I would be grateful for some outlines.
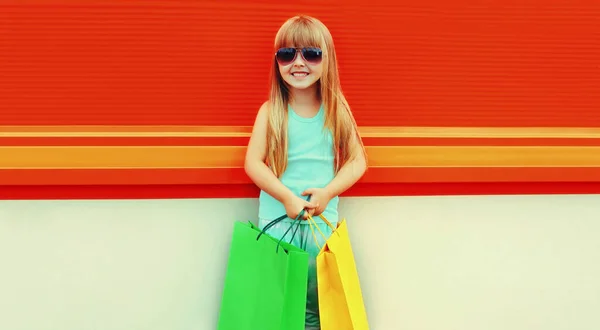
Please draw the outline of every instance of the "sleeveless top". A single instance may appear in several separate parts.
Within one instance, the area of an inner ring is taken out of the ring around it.
[[[280,178],[281,182],[296,195],[305,200],[308,196],[301,195],[304,190],[310,188],[324,188],[335,178],[334,169],[333,137],[330,131],[324,127],[325,119],[323,104],[314,117],[306,118],[297,115],[288,104],[288,157],[286,169]],[[259,197],[259,219],[272,220],[286,214],[285,208],[282,203],[261,189]],[[337,222],[339,197],[335,196],[329,202],[322,215],[331,222]],[[312,218],[318,223],[324,223],[319,216]],[[286,221],[292,221],[288,217]]]

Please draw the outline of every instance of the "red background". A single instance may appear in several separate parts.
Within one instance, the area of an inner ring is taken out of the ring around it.
[[[41,0],[18,1],[0,0],[0,125],[134,124],[251,125],[257,109],[266,97],[267,81],[275,33],[284,20],[299,12],[319,17],[332,31],[338,52],[343,86],[360,126],[575,126],[600,127],[600,2],[563,0],[483,1],[448,0],[398,1],[394,5],[367,1],[358,2],[310,0],[289,2],[269,0],[255,1],[75,1]]]

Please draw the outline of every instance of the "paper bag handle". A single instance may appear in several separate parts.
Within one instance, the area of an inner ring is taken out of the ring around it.
[[[316,245],[320,251],[323,247],[319,244],[314,230],[313,227],[315,227],[319,232],[323,238],[326,243],[327,239],[329,239],[325,236],[319,227],[316,223],[314,219],[311,215],[308,215],[308,219],[312,235]],[[332,231],[332,234],[336,233],[336,230],[330,221],[329,221],[321,214],[318,216],[329,226]]]
[[[294,225],[296,225],[296,228],[292,234],[289,243],[291,244],[298,230],[300,223],[299,219],[303,216],[306,211],[303,208],[299,213],[295,219],[297,223],[293,223],[279,240],[277,245],[276,252],[277,252],[283,240],[287,235]],[[256,239],[258,241],[263,234],[269,229],[278,223],[282,221],[287,218],[287,214],[285,214],[268,223],[258,235]],[[308,202],[311,198],[311,194],[306,198]],[[287,254],[287,250],[283,250],[286,252]]]

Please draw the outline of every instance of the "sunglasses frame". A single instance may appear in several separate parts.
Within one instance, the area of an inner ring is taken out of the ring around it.
[[[303,60],[307,63],[313,65],[317,65],[321,63],[323,58],[324,54],[323,50],[319,47],[281,47],[274,53],[276,62],[280,65],[284,66],[288,65],[292,63],[296,60],[299,53],[301,54]],[[294,49],[295,51],[293,59],[291,61],[283,63],[279,61],[277,57],[277,53],[283,49]],[[317,62],[313,61],[310,61],[305,58],[304,53],[307,50],[318,50],[321,54],[318,61]]]

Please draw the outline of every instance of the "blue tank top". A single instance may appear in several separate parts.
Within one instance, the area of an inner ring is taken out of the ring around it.
[[[306,188],[322,188],[328,185],[334,178],[334,165],[333,138],[331,132],[324,127],[325,117],[323,105],[322,104],[317,114],[311,118],[305,118],[298,115],[288,105],[288,157],[286,169],[280,178],[281,182],[295,194],[304,199],[308,197],[300,195]],[[259,218],[268,220],[275,219],[287,213],[282,203],[262,190],[259,197]],[[338,222],[338,207],[339,197],[336,196],[330,200],[323,214],[330,222]],[[315,222],[322,223],[321,217],[314,217]]]

